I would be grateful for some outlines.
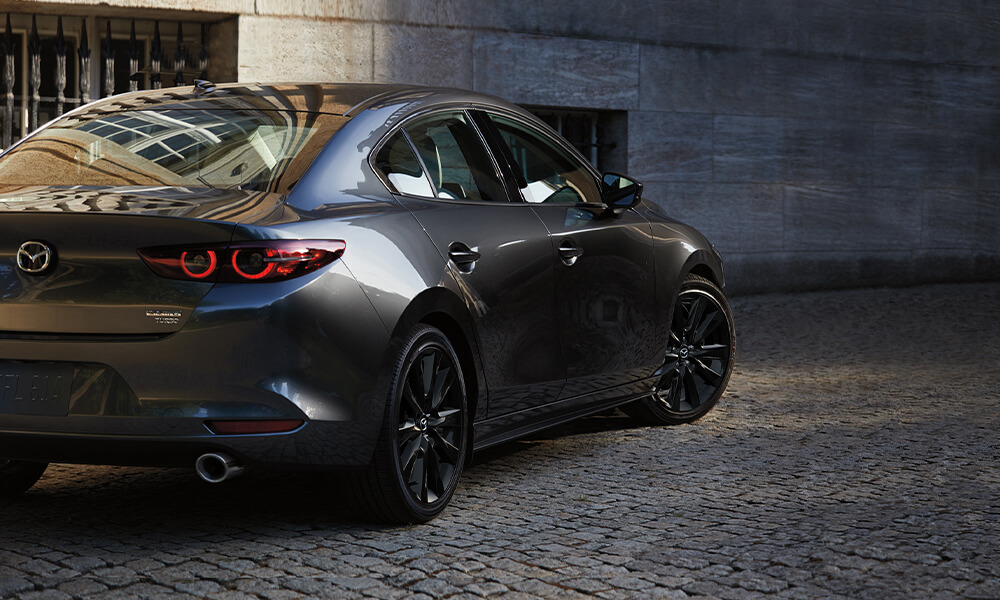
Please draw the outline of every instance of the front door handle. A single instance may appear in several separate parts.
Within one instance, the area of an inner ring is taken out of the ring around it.
[[[565,240],[560,245],[558,250],[561,259],[567,266],[571,266],[584,254],[584,250],[570,240]]]
[[[449,259],[463,272],[471,272],[474,268],[477,261],[481,258],[481,253],[461,242],[454,242],[449,247]]]

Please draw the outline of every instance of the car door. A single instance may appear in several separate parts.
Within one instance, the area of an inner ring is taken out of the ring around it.
[[[592,401],[641,391],[639,384],[657,367],[664,341],[655,339],[657,328],[653,242],[649,223],[634,210],[611,212],[603,205],[599,178],[589,166],[543,130],[513,116],[494,114],[488,115],[503,143],[523,200],[543,221],[551,239],[556,289],[555,309],[567,379],[560,398],[587,396]]]
[[[554,308],[555,281],[547,230],[529,206],[511,202],[496,166],[468,112],[453,110],[425,115],[409,121],[378,150],[376,166],[396,189],[398,200],[409,209],[439,250],[463,295],[475,324],[489,395],[488,417],[496,417],[557,400],[566,377],[558,338]]]

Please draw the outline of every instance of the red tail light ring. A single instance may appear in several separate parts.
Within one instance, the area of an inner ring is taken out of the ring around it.
[[[218,261],[216,252],[212,250],[190,252],[186,251],[181,253],[180,260],[180,266],[184,274],[193,279],[204,279],[209,277],[214,274]]]
[[[161,276],[174,279],[227,283],[242,282],[263,282],[290,279],[310,273],[331,263],[340,257],[346,249],[346,243],[341,240],[263,240],[248,242],[192,246],[173,246],[138,249],[138,254],[149,268]]]

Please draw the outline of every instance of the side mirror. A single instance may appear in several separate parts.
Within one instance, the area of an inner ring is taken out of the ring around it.
[[[602,195],[605,203],[609,208],[625,210],[635,206],[640,202],[644,185],[621,174],[609,172],[603,175]]]

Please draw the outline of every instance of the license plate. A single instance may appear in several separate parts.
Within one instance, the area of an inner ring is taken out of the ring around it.
[[[0,413],[24,415],[55,416],[66,416],[68,412],[73,374],[73,364],[59,363],[0,362]]]

